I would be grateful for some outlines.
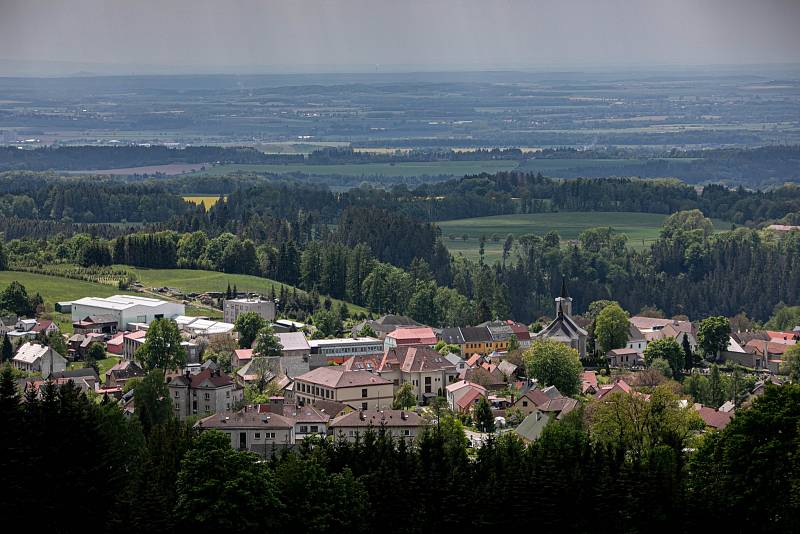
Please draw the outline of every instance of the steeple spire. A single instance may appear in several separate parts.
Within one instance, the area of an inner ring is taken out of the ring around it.
[[[565,276],[562,276],[562,280],[560,297],[563,299],[569,298],[567,293]]]

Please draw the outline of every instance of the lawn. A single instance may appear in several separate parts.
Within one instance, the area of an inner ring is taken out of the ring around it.
[[[509,233],[517,237],[527,234],[543,235],[552,230],[556,231],[563,240],[575,240],[583,230],[593,227],[611,227],[616,231],[627,235],[629,247],[641,249],[649,245],[658,237],[661,225],[668,215],[625,212],[559,212],[554,213],[520,214],[472,218],[439,222],[445,244],[452,254],[461,253],[470,258],[477,259],[479,254],[479,240],[481,235],[486,235],[485,256],[489,263],[501,257],[504,240]],[[714,224],[717,231],[729,230],[731,224],[715,219]],[[492,240],[493,235],[500,237],[498,242]],[[462,240],[464,235],[468,236],[467,241]]]
[[[287,164],[257,164],[253,165],[237,164],[217,165],[192,174],[201,175],[221,176],[237,172],[248,172],[281,174],[298,172],[313,175],[374,176],[410,177],[447,175],[454,176],[461,176],[469,174],[477,174],[482,172],[493,173],[512,170],[518,167],[517,161],[505,160],[487,161],[449,161],[382,163],[316,165],[303,163]]]
[[[96,361],[99,369],[99,375],[101,382],[105,382],[105,375],[108,370],[115,365],[121,361],[121,358],[117,356],[108,356],[107,358]],[[81,361],[82,362],[73,362],[68,365],[68,369],[71,370],[80,369],[86,367],[85,363]]]
[[[134,273],[136,277],[147,289],[155,287],[166,287],[177,288],[187,292],[225,291],[228,285],[235,286],[238,291],[256,292],[268,295],[273,287],[278,295],[282,286],[291,291],[292,287],[273,280],[250,275],[234,274],[229,274],[213,271],[182,269],[149,269],[130,267],[125,268]],[[350,312],[367,312],[364,308],[347,302]],[[333,302],[339,302],[335,298]]]

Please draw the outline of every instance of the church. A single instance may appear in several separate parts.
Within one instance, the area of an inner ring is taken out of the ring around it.
[[[556,318],[535,336],[535,339],[549,339],[566,344],[578,351],[580,358],[585,358],[586,354],[586,342],[588,333],[575,322],[572,318],[572,298],[568,296],[565,281],[562,277],[561,295],[555,299],[556,313]]]

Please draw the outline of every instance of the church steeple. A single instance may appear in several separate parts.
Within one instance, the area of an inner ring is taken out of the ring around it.
[[[556,305],[556,314],[559,318],[564,315],[571,316],[572,314],[572,298],[568,296],[566,285],[566,279],[562,276],[561,292],[559,297],[555,299]]]

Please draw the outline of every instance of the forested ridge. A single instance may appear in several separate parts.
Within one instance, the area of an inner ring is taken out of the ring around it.
[[[467,177],[444,184],[386,190],[366,187],[338,193],[310,185],[281,181],[236,189],[209,209],[189,204],[169,190],[169,180],[137,182],[18,173],[0,177],[0,225],[6,236],[10,263],[31,268],[66,261],[88,266],[114,263],[159,268],[187,267],[259,275],[365,306],[377,313],[405,313],[424,323],[447,326],[475,323],[498,317],[530,322],[552,312],[552,299],[563,276],[568,280],[578,312],[595,300],[614,299],[633,311],[652,305],[670,315],[685,314],[694,318],[712,314],[731,316],[741,312],[765,321],[779,302],[794,306],[800,297],[800,266],[797,233],[777,234],[746,227],[714,235],[708,215],[754,226],[765,221],[800,222],[800,188],[790,186],[765,193],[707,185],[702,191],[675,182],[623,179],[562,181],[519,172]],[[576,242],[565,243],[559,235],[508,237],[502,260],[495,264],[450,257],[434,221],[471,215],[554,210],[649,211],[674,214],[666,223],[659,239],[649,248],[638,252],[627,247],[625,237],[604,228],[585,231]],[[105,219],[118,224],[87,225]],[[143,222],[135,228],[120,222]]]

